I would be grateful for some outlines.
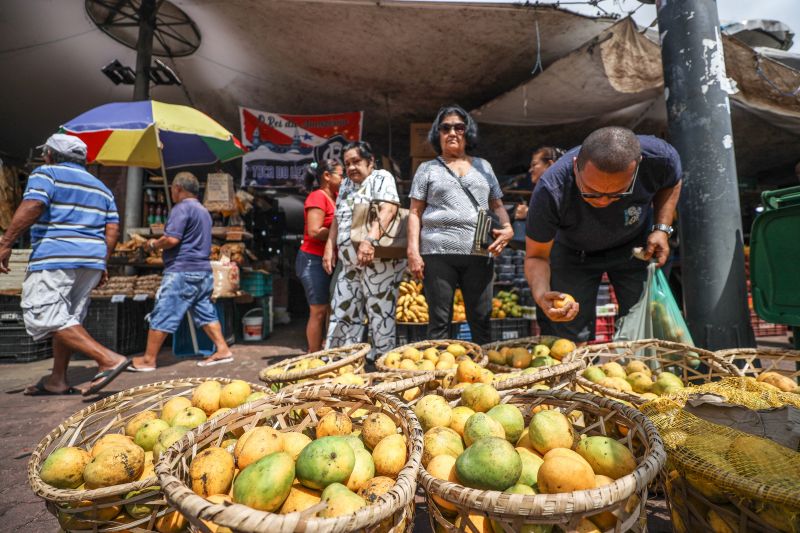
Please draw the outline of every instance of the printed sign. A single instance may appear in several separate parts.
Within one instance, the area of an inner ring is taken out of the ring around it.
[[[271,187],[300,187],[306,165],[312,161],[328,158],[341,159],[342,148],[349,142],[361,139],[363,112],[354,112],[326,115],[290,115],[266,112],[240,106],[241,137],[248,152],[243,156],[242,186]]]

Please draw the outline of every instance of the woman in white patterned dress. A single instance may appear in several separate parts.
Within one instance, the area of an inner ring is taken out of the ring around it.
[[[410,194],[411,200],[408,223],[408,267],[416,277],[424,280],[424,289],[429,308],[428,337],[434,339],[449,338],[455,288],[461,287],[473,342],[485,344],[491,341],[490,323],[493,273],[492,255],[499,255],[513,236],[513,230],[501,199],[502,193],[492,167],[486,160],[468,155],[477,142],[477,126],[471,116],[459,106],[451,105],[440,109],[429,133],[428,140],[440,157],[420,165],[414,177]],[[493,231],[494,240],[487,250],[475,249],[474,242],[478,213],[470,194],[481,209],[494,211],[503,227]]]
[[[368,320],[373,349],[368,358],[373,361],[377,355],[388,351],[395,345],[395,311],[397,290],[406,266],[406,260],[374,258],[374,246],[380,235],[380,228],[377,220],[370,229],[369,238],[362,241],[356,250],[350,238],[354,204],[378,202],[380,225],[387,228],[397,212],[399,199],[394,178],[388,171],[374,169],[374,157],[369,144],[365,142],[354,142],[345,146],[343,154],[345,170],[347,175],[340,188],[336,204],[335,217],[331,226],[323,258],[323,268],[331,274],[338,258],[342,264],[342,269],[336,282],[332,302],[332,311],[327,338],[326,347],[331,348],[361,342],[364,332],[364,318]]]

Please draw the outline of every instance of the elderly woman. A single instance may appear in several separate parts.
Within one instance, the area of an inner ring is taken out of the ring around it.
[[[336,198],[344,175],[343,166],[335,159],[325,159],[319,162],[314,161],[306,168],[305,181],[307,191],[313,189],[305,200],[304,209],[304,236],[302,245],[296,259],[296,272],[303,285],[310,312],[306,328],[306,333],[309,352],[322,350],[323,334],[330,309],[330,289],[331,277],[323,268],[322,261],[330,227],[334,217]]]
[[[406,260],[375,258],[375,245],[381,236],[380,227],[388,227],[397,213],[399,200],[394,177],[386,170],[376,170],[370,145],[365,142],[354,142],[345,146],[343,153],[346,176],[340,188],[333,222],[330,228],[323,258],[323,266],[328,274],[332,273],[338,255],[342,268],[335,285],[332,303],[332,310],[327,339],[327,348],[361,342],[364,331],[364,317],[368,319],[373,348],[368,358],[373,362],[377,354],[388,352],[395,345],[395,318],[396,292],[406,266]],[[351,240],[351,229],[354,205],[374,203],[379,206],[377,219],[371,224],[368,237],[355,247]]]
[[[484,344],[490,342],[490,324],[493,271],[492,255],[498,255],[513,237],[513,231],[502,202],[502,192],[491,166],[486,160],[469,155],[468,151],[474,149],[477,141],[477,126],[471,116],[459,106],[451,105],[440,109],[430,131],[428,140],[439,155],[436,159],[421,164],[414,177],[410,194],[411,202],[408,224],[408,258],[410,271],[419,279],[424,279],[424,289],[429,308],[428,336],[433,339],[449,338],[455,287],[461,287],[473,342]],[[485,251],[474,246],[478,212],[473,199],[481,209],[493,211],[502,227],[492,231],[494,240]]]

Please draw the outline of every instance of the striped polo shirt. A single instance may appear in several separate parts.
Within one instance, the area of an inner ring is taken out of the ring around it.
[[[43,165],[34,170],[29,177],[23,199],[39,201],[44,204],[45,210],[31,229],[32,249],[28,270],[33,271],[82,268],[105,270],[107,249],[105,238],[105,224],[119,223],[119,217],[112,193],[103,183],[86,171],[83,166],[73,163],[62,163],[55,165]]]

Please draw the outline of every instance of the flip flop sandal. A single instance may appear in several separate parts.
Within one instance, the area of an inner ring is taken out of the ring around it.
[[[214,360],[206,360],[197,362],[197,367],[208,367],[223,364],[234,362],[234,358],[231,356],[223,358]]]
[[[152,372],[156,370],[156,367],[136,367],[131,364],[125,369],[129,372],[140,373]]]
[[[84,396],[95,394],[104,388],[123,372],[133,361],[128,357],[125,361],[116,367],[100,372],[93,377],[92,382],[102,378],[102,381],[92,386],[83,393]]]
[[[40,381],[32,387],[34,387],[32,391],[28,392],[28,389],[23,390],[23,394],[27,396],[48,396],[71,395],[81,394],[81,391],[78,389],[73,387],[69,387],[65,390],[60,392],[54,392],[49,390],[44,387],[44,381]]]

